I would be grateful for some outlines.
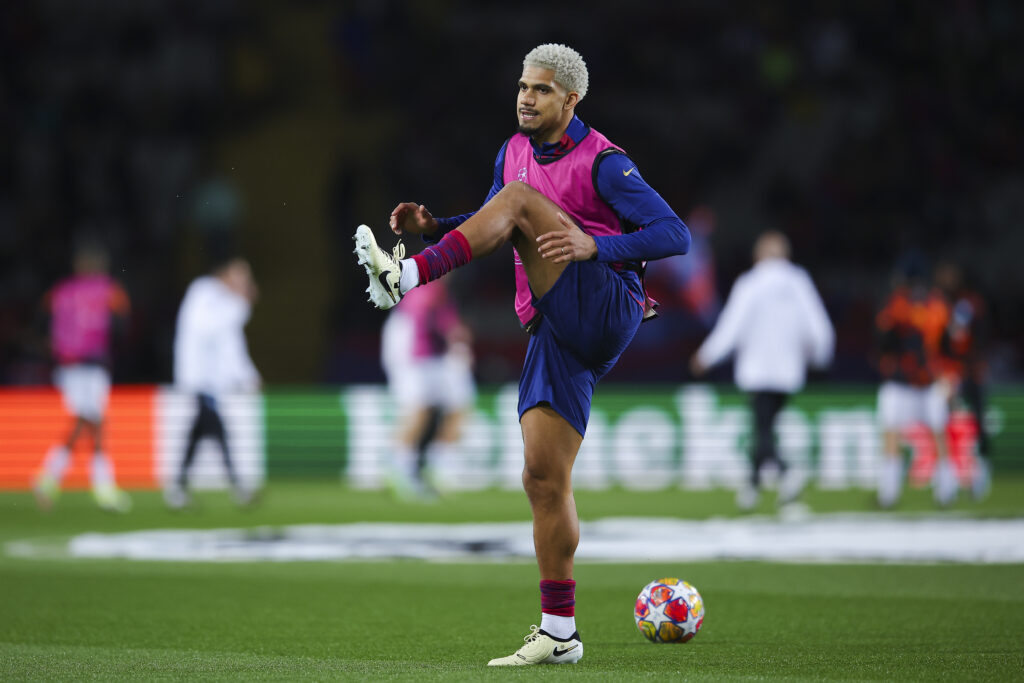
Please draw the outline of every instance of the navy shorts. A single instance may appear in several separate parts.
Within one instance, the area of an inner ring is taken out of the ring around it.
[[[588,422],[594,386],[613,366],[634,336],[642,319],[644,297],[637,275],[632,272],[617,272],[607,264],[594,261],[580,261],[569,264],[549,291],[542,298],[533,297],[533,304],[543,317],[530,339],[520,382],[518,410],[520,419],[527,410],[541,403],[547,403],[583,436]]]

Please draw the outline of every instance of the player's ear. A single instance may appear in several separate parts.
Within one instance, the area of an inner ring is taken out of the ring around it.
[[[567,97],[566,101],[564,105],[564,109],[568,110],[573,108],[579,100],[579,95],[575,92],[570,92]]]

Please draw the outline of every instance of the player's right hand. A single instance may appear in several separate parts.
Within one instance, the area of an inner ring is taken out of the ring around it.
[[[415,234],[430,234],[437,230],[438,223],[424,205],[410,202],[404,202],[395,207],[390,216],[389,226],[396,235],[405,232]]]

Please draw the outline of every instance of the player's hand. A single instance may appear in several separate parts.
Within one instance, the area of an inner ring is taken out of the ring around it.
[[[580,228],[560,212],[556,216],[565,229],[548,232],[537,237],[538,250],[542,257],[550,260],[554,263],[563,263],[573,261],[584,261],[592,259],[597,253],[596,243],[592,237],[580,229]]]
[[[429,234],[435,232],[438,227],[438,223],[424,205],[410,202],[405,202],[398,205],[390,214],[389,226],[396,235],[405,232],[415,234]]]
[[[706,373],[707,368],[699,358],[697,354],[694,354],[690,360],[690,372],[695,377],[700,377]]]

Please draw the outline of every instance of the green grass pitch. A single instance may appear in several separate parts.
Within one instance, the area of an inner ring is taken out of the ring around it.
[[[539,615],[536,567],[529,562],[442,564],[415,561],[271,563],[168,563],[115,560],[27,559],[0,554],[0,680],[428,680],[465,681],[556,677],[577,680],[1024,680],[1024,566],[816,564],[714,562],[680,565],[582,564],[577,568],[577,618],[587,649],[579,665],[489,671],[486,660],[512,652]],[[522,492],[465,493],[435,505],[396,504],[386,494],[351,491],[330,482],[273,482],[261,506],[240,512],[223,493],[201,494],[199,510],[175,514],[164,509],[157,493],[135,494],[135,510],[121,518],[97,511],[84,493],[66,493],[52,512],[41,514],[28,494],[0,493],[0,543],[29,538],[61,540],[83,531],[114,531],[165,527],[202,528],[364,521],[510,521],[530,518]],[[630,609],[643,584],[665,575],[678,575],[699,587],[708,611],[703,630],[687,645],[650,645],[635,629]],[[583,518],[641,514],[697,518],[734,514],[729,492],[578,492],[577,502]],[[960,513],[1024,517],[1024,479],[1003,477],[985,503],[960,503]],[[809,492],[805,501],[816,511],[870,509],[866,492]],[[910,491],[900,509],[931,510],[926,491]]]

